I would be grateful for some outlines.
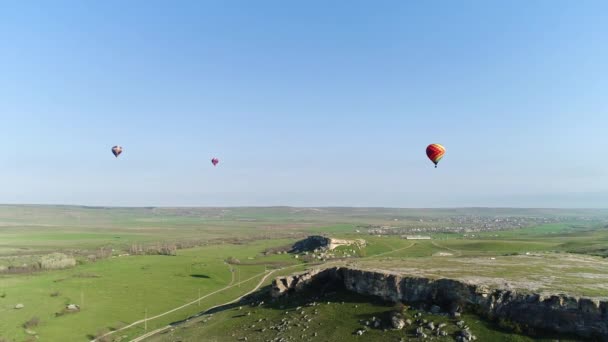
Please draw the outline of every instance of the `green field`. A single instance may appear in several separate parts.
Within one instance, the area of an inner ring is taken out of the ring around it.
[[[456,265],[476,265],[491,277],[494,269],[488,261],[491,256],[515,277],[527,277],[545,266],[521,261],[529,253],[555,257],[554,263],[577,263],[576,254],[603,255],[608,245],[605,211],[572,210],[464,209],[306,208],[101,208],[62,206],[0,206],[0,266],[15,266],[35,262],[40,256],[59,251],[78,260],[77,267],[63,270],[29,272],[22,274],[0,273],[0,337],[12,341],[25,341],[36,337],[44,341],[88,341],[99,333],[121,328],[146,317],[150,318],[189,303],[193,303],[173,312],[112,334],[108,340],[127,340],[188,317],[215,305],[230,301],[252,290],[265,278],[261,285],[268,285],[274,276],[310,267],[290,254],[264,254],[265,249],[287,246],[311,234],[319,234],[348,239],[366,239],[367,246],[356,251],[357,258],[339,262],[356,263],[364,267],[436,268],[440,265],[452,265],[455,271],[442,273],[454,277],[466,275]],[[469,234],[457,233],[432,233],[433,240],[404,240],[397,235],[383,236],[369,235],[364,227],[371,225],[396,225],[410,227],[449,224],[450,217],[471,215],[535,217],[542,214],[551,217],[567,216],[562,222],[510,230]],[[580,255],[598,261],[591,267],[580,267],[564,274],[561,281],[578,294],[604,296],[607,290],[596,283],[605,266],[601,258]],[[149,255],[126,255],[132,244],[152,246],[162,243],[182,244],[188,248],[177,250],[177,256]],[[201,330],[220,340],[233,340],[227,331],[240,331],[241,320],[220,320]],[[328,312],[327,319],[337,319],[336,334],[347,334],[357,324],[348,313]],[[92,262],[86,256],[102,249],[111,252],[108,258]],[[80,312],[62,314],[67,303],[81,305]],[[39,324],[25,329],[22,325],[36,316]],[[559,290],[561,285],[555,282],[542,288],[548,291]],[[361,303],[362,310],[379,310],[378,305]],[[230,265],[225,262],[230,257],[239,260],[239,264]],[[184,336],[197,336],[193,331],[187,331]],[[23,309],[15,309],[15,304],[24,304]],[[274,309],[263,313],[272,317]],[[582,214],[589,219],[577,220]],[[198,302],[199,294],[206,297]]]
[[[219,245],[182,250],[177,256],[134,256],[115,258],[81,265],[69,270],[42,272],[29,275],[1,276],[0,293],[4,294],[0,301],[0,330],[5,338],[23,340],[26,336],[22,324],[32,317],[40,317],[41,324],[34,329],[40,336],[55,340],[85,340],[102,328],[116,328],[144,317],[145,312],[152,316],[198,298],[199,293],[204,294],[221,288],[233,282],[231,269],[235,269],[234,282],[263,274],[265,269],[294,263],[293,257],[275,255],[264,258],[258,254],[267,247],[288,242],[283,240],[265,240],[245,245]],[[202,310],[197,304],[149,325],[165,324]],[[55,312],[61,312],[65,305],[72,303],[81,305],[81,312],[55,317]],[[249,261],[254,257],[257,264],[230,266],[223,261],[230,256]],[[228,297],[244,293],[250,284],[243,284],[227,293]],[[14,306],[19,303],[26,305],[23,309],[15,310]],[[209,305],[221,295],[200,304]],[[53,297],[51,293],[60,293]]]

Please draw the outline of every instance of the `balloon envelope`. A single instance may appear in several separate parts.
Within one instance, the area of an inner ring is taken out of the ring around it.
[[[211,162],[215,167],[219,162],[219,159],[217,158],[213,158],[212,157]]]
[[[117,157],[121,154],[123,150],[121,146],[115,145],[117,146],[113,146],[111,150],[115,157]]]
[[[428,157],[435,165],[436,168],[438,163],[441,160],[445,153],[445,149],[442,145],[438,144],[430,144],[426,149],[426,153]]]

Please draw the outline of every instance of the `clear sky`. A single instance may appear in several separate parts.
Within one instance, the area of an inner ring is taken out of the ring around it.
[[[218,1],[6,1],[0,3],[0,133],[0,202],[106,205],[259,205],[436,207],[448,206],[608,207],[608,159],[604,155],[608,142],[608,1]],[[443,144],[448,151],[436,170],[425,155],[425,146],[434,142]],[[109,150],[115,143],[124,146],[124,154],[116,160]],[[216,169],[209,162],[213,155],[221,159]]]

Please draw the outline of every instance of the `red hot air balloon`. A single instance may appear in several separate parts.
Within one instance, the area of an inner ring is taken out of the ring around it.
[[[435,164],[435,168],[437,168],[437,163],[441,160],[445,153],[445,149],[442,145],[438,144],[430,144],[426,149],[426,153],[429,159]]]
[[[111,150],[115,157],[117,157],[122,153],[123,149],[121,146],[117,145],[115,146],[113,146]]]
[[[219,162],[219,159],[217,158],[213,158],[212,157],[211,162],[215,167]]]

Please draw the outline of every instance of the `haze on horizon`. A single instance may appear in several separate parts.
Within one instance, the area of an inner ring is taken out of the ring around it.
[[[275,1],[197,2],[102,1],[96,2],[56,1],[52,3],[17,2],[0,4],[0,141],[5,148],[0,156],[0,203],[74,204],[124,206],[255,206],[278,205],[307,206],[461,207],[476,206],[608,208],[608,160],[603,158],[608,124],[608,59],[606,2],[537,1],[381,2],[352,1],[291,3]],[[442,143],[448,151],[436,170],[423,154],[428,143]],[[125,152],[116,160],[109,149],[119,143]],[[215,169],[209,161],[214,155],[221,161]]]

